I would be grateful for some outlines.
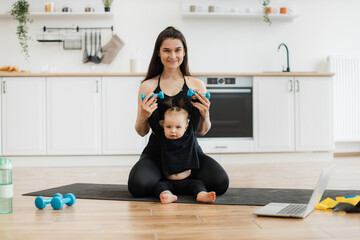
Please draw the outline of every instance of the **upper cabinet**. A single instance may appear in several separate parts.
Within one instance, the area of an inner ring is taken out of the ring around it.
[[[282,152],[305,151],[331,151],[333,147],[332,112],[332,81],[330,77],[254,77],[254,152]]]

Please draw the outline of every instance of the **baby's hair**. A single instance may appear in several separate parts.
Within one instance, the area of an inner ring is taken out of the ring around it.
[[[186,117],[186,119],[188,119],[189,113],[187,109],[186,108],[186,104],[185,100],[181,98],[178,102],[178,106],[174,105],[174,103],[172,99],[170,99],[164,103],[170,107],[164,112],[164,118],[165,116],[165,115],[172,112],[183,113]]]

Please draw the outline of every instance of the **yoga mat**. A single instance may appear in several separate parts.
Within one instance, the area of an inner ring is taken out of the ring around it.
[[[265,205],[271,202],[298,203],[308,203],[313,190],[309,189],[301,189],[259,188],[229,188],[225,194],[221,196],[217,196],[216,201],[212,204],[227,205]],[[77,198],[82,199],[114,200],[125,201],[134,201],[159,202],[159,199],[155,197],[135,198],[127,191],[127,185],[105,184],[77,183],[23,194],[23,196],[42,196],[51,197],[56,193],[60,193],[64,195],[67,193],[73,193]],[[340,196],[360,195],[360,190],[326,190],[322,198],[322,200],[328,197],[334,198]],[[177,203],[197,203],[193,196],[178,196]]]

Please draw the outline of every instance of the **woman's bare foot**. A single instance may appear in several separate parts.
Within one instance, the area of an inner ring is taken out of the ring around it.
[[[175,195],[174,195],[169,191],[163,191],[160,195],[160,200],[162,204],[166,204],[174,202],[179,198]]]
[[[216,197],[216,193],[213,191],[211,192],[199,192],[196,199],[197,201],[202,202],[211,203],[215,201]]]

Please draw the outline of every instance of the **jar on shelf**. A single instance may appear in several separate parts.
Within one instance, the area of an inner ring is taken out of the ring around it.
[[[48,1],[50,2],[46,2],[45,5],[45,12],[55,12],[55,5],[53,1]]]
[[[64,5],[62,9],[62,12],[72,12],[72,8],[68,5]]]

